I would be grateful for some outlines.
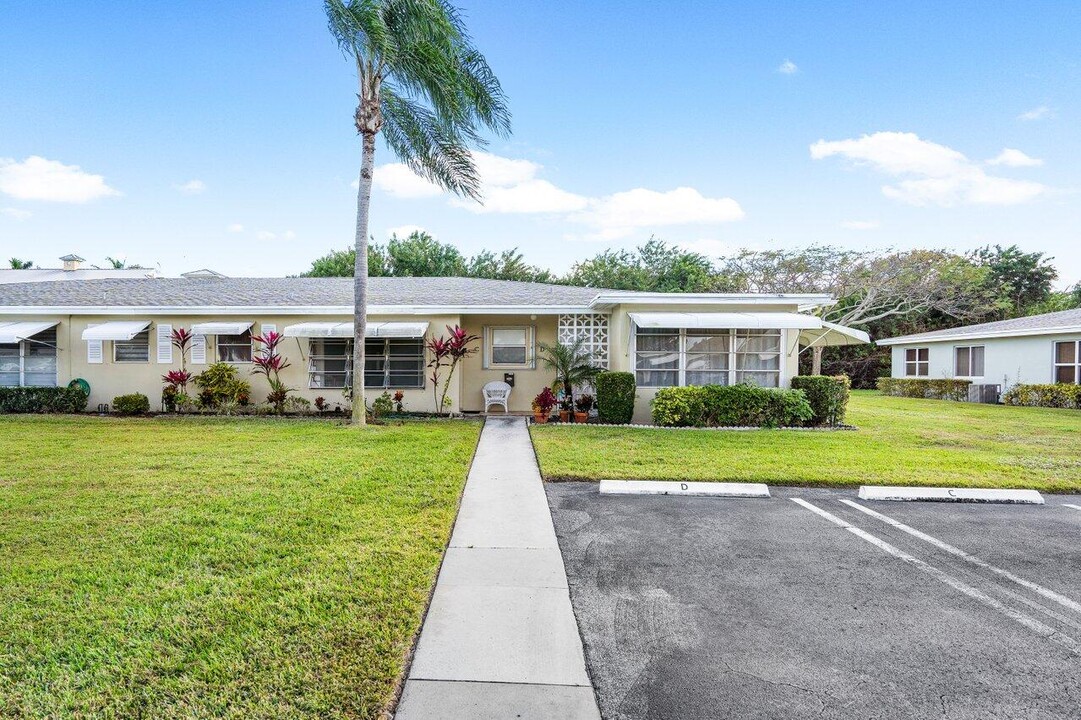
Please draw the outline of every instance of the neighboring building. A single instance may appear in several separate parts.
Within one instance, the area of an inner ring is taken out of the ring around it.
[[[896,378],[950,378],[971,380],[974,384],[997,384],[1005,390],[1016,384],[1081,383],[1081,309],[1077,309],[879,340],[877,344],[892,347],[892,376]]]
[[[85,260],[77,255],[71,254],[59,258],[63,264],[61,268],[38,268],[22,269],[0,268],[0,284],[104,279],[130,279],[153,278],[157,276],[156,270],[148,268],[83,268]]]
[[[540,343],[569,342],[582,338],[601,366],[635,372],[639,389],[635,418],[643,421],[649,417],[649,402],[660,386],[748,382],[783,388],[797,372],[801,347],[868,342],[866,333],[826,323],[810,312],[834,302],[826,295],[730,294],[659,294],[468,278],[379,278],[370,278],[365,377],[371,392],[403,389],[409,410],[434,410],[423,338],[444,333],[446,326],[458,325],[481,338],[478,353],[466,360],[456,376],[451,410],[469,412],[484,410],[481,389],[486,382],[513,377],[510,410],[528,412],[534,396],[554,378],[538,357]],[[275,330],[287,336],[280,349],[290,363],[282,378],[304,398],[339,402],[351,375],[352,278],[237,279],[202,277],[81,281],[0,285],[0,385],[65,383],[83,377],[91,386],[91,408],[122,393],[143,392],[156,404],[162,389],[161,375],[181,363],[169,340],[172,329],[183,327],[197,335],[186,363],[195,372],[218,359],[239,365],[247,376],[254,350],[251,335]],[[268,390],[262,378],[252,377],[254,400],[261,401]]]

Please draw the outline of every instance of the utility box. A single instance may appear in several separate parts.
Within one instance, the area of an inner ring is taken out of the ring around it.
[[[999,404],[1001,396],[1001,386],[996,384],[971,384],[968,388],[968,392],[967,401],[976,403]]]

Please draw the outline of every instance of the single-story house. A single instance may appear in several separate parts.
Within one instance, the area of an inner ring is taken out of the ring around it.
[[[152,268],[133,267],[129,268],[113,268],[83,267],[85,259],[75,254],[69,254],[59,258],[63,266],[59,268],[50,268],[34,267],[26,269],[0,268],[0,284],[13,283],[62,281],[95,279],[152,278],[157,277],[157,271]]]
[[[636,420],[648,419],[649,403],[657,388],[676,385],[749,383],[784,388],[798,371],[798,353],[809,346],[866,343],[866,333],[822,321],[812,312],[834,302],[830,296],[814,294],[667,294],[467,278],[370,278],[365,377],[369,393],[403,390],[407,410],[434,411],[424,340],[456,324],[479,337],[478,352],[463,362],[451,392],[452,411],[483,411],[482,386],[506,378],[513,383],[510,411],[529,412],[533,397],[555,377],[539,359],[539,344],[582,340],[601,367],[636,372],[637,382]],[[254,351],[252,336],[274,330],[286,336],[280,350],[290,364],[282,379],[302,397],[342,403],[341,389],[351,380],[352,278],[228,278],[208,276],[130,280],[94,280],[0,285],[0,385],[66,384],[77,377],[89,382],[91,409],[124,393],[142,392],[157,406],[164,373],[181,365],[169,335],[181,327],[195,335],[186,365],[195,373],[214,361],[234,363],[248,376]],[[261,401],[268,389],[262,378],[252,376],[253,400]]]
[[[878,340],[877,344],[891,347],[892,378],[965,379],[977,384],[999,385],[1003,391],[1017,384],[1081,383],[1081,309],[1070,310]]]

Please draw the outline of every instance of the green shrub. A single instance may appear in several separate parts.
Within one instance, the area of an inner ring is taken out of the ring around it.
[[[219,362],[210,365],[201,374],[194,376],[194,381],[199,390],[198,396],[200,404],[204,407],[213,409],[218,407],[224,402],[234,403],[238,405],[247,405],[250,401],[251,387],[248,382],[240,378],[237,368],[229,363]]]
[[[651,405],[654,424],[659,426],[678,427],[775,427],[799,425],[812,418],[814,413],[803,391],[756,387],[749,385],[722,386],[718,385],[664,388],[658,391]]]
[[[0,413],[75,413],[84,411],[87,405],[88,395],[84,390],[77,386],[75,387],[0,387]]]
[[[1019,406],[1081,409],[1081,384],[1019,384],[1012,387],[1001,397],[1004,404]]]
[[[889,378],[879,378],[877,385],[879,391],[886,395],[901,397],[966,401],[971,381],[965,380],[943,379]]]
[[[844,424],[850,393],[850,381],[846,375],[832,376],[817,376],[794,376],[790,382],[793,390],[802,390],[805,394],[814,414],[809,424],[834,426]]]
[[[149,399],[146,395],[139,393],[130,394],[118,396],[113,398],[112,409],[120,415],[141,415],[149,413],[150,409]]]
[[[623,424],[630,423],[633,415],[636,387],[634,374],[630,372],[619,372],[605,371],[598,374],[593,382],[596,392],[596,398],[599,420],[604,423]]]

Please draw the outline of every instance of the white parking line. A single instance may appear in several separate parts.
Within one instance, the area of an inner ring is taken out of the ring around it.
[[[995,573],[1081,615],[1081,603],[1038,584],[1015,575],[1008,571],[994,566],[979,558],[890,517],[847,499],[840,499],[840,502],[878,519],[891,526],[960,558],[973,565]]]
[[[1063,506],[1078,510],[1081,510],[1081,505],[1077,505],[1068,503],[1063,503]]]
[[[1032,617],[1011,608],[996,599],[916,557],[901,550],[883,540],[800,498],[791,498],[794,502],[865,540],[891,555],[911,564],[921,571],[973,599],[1003,614],[1036,633],[1065,647],[1076,654],[1081,655],[1081,643]]]

